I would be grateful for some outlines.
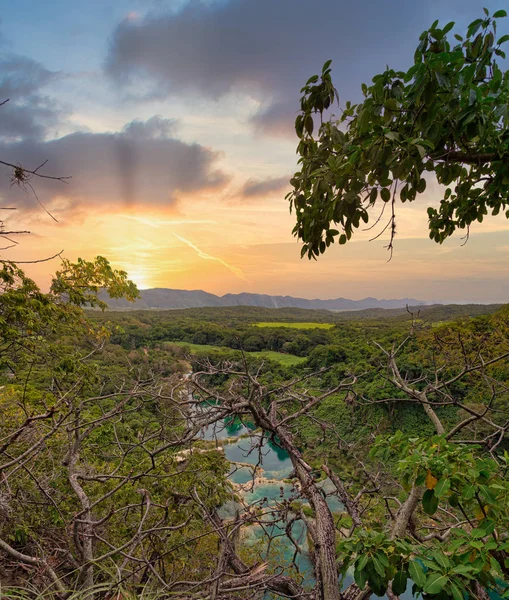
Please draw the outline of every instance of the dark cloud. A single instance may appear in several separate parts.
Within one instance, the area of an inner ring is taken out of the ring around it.
[[[260,112],[254,119],[255,127],[264,132],[278,133],[289,131],[298,106],[299,90],[308,77],[319,70],[326,59],[333,58],[335,82],[341,95],[348,98],[357,95],[362,81],[368,80],[388,64],[396,68],[409,66],[420,32],[438,17],[446,21],[453,17],[465,20],[479,16],[480,8],[477,0],[431,0],[427,2],[412,2],[408,0],[358,0],[354,3],[343,0],[322,0],[315,4],[307,0],[233,0],[211,3],[198,0],[192,0],[179,11],[168,14],[151,14],[140,20],[125,20],[114,30],[105,69],[117,84],[162,96],[190,92],[213,98],[219,98],[233,89],[248,93],[261,102]]]
[[[290,176],[283,176],[285,177],[271,178],[263,180],[249,179],[244,185],[241,191],[241,196],[246,199],[255,198],[268,195],[275,192],[280,192],[289,187],[289,182]]]
[[[35,178],[31,181],[44,204],[51,209],[56,198],[65,197],[71,204],[66,210],[101,207],[109,211],[135,204],[166,206],[174,204],[181,196],[222,187],[227,183],[228,177],[214,166],[219,154],[198,144],[187,144],[173,136],[175,121],[152,116],[147,122],[133,121],[117,133],[74,133],[55,140],[35,142],[31,140],[0,145],[0,154],[11,162],[32,169],[47,159],[44,173],[61,176],[73,176],[68,185],[59,182]],[[30,203],[37,206],[30,189],[27,193],[10,187],[9,170],[5,169],[0,178],[0,194],[12,206]]]
[[[177,128],[177,120],[164,118],[158,115],[156,115],[145,121],[134,120],[125,126],[122,133],[128,139],[167,139],[175,135]]]
[[[55,129],[65,116],[67,111],[53,99],[49,98],[44,94],[43,89],[60,77],[60,74],[46,69],[39,63],[31,59],[11,54],[0,59],[0,102],[9,99],[7,103],[0,107],[0,140],[7,141],[26,139],[37,139],[43,137],[47,132]]]
[[[298,110],[297,95],[294,96],[295,103],[290,101],[282,102],[276,101],[266,107],[259,110],[252,119],[252,124],[257,132],[264,135],[283,136],[290,135],[294,136],[294,126],[295,120],[298,114]]]

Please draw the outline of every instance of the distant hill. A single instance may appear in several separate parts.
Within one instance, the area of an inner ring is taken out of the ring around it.
[[[395,299],[378,299],[369,297],[361,300],[352,300],[344,298],[331,299],[327,300],[297,298],[289,296],[276,296],[261,294],[244,293],[219,296],[199,290],[182,290],[162,288],[141,290],[141,298],[133,304],[122,299],[114,299],[104,298],[111,310],[175,309],[209,307],[248,306],[253,306],[267,308],[296,308],[320,310],[341,311],[372,309],[395,309],[407,306],[424,306],[432,303],[409,298]]]

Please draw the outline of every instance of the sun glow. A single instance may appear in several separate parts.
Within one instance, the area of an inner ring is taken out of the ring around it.
[[[146,274],[140,270],[132,269],[127,269],[128,275],[130,280],[134,282],[139,289],[146,289],[151,287],[148,281]]]

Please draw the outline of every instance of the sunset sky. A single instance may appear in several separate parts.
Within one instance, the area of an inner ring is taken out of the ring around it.
[[[296,139],[293,129],[301,86],[331,58],[334,81],[342,100],[360,100],[360,85],[389,65],[397,70],[409,68],[419,34],[435,20],[456,21],[458,32],[481,14],[483,4],[492,10],[505,7],[505,1],[443,0],[153,0],[89,0],[85,3],[59,0],[4,2],[0,23],[0,100],[11,99],[0,110],[0,159],[33,169],[47,159],[45,174],[73,176],[69,183],[31,180],[40,201],[58,222],[44,212],[31,189],[11,188],[8,169],[0,169],[1,206],[17,206],[8,219],[9,228],[31,229],[17,247],[2,251],[2,257],[32,261],[63,250],[67,258],[105,256],[117,267],[126,269],[138,286],[205,290],[218,294],[243,291],[315,298],[411,297],[424,300],[496,302],[509,300],[509,224],[502,215],[475,226],[465,247],[459,235],[439,246],[428,240],[426,208],[440,199],[437,187],[430,184],[425,196],[411,206],[398,207],[396,247],[390,263],[383,238],[370,242],[373,232],[363,232],[345,247],[333,246],[317,262],[300,259],[300,246],[292,235],[293,220],[285,200],[289,179],[296,168]],[[43,287],[58,262],[27,267]]]

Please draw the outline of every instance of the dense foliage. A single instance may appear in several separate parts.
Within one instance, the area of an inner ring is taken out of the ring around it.
[[[226,462],[217,452],[190,455],[183,463],[172,439],[181,435],[182,418],[172,405],[170,384],[165,398],[159,379],[157,390],[151,385],[153,367],[144,355],[130,354],[108,343],[112,328],[107,324],[97,325],[87,319],[81,306],[102,305],[96,294],[103,289],[114,297],[135,298],[137,291],[124,272],[115,270],[100,256],[94,261],[63,262],[53,281],[50,292],[45,294],[13,263],[4,263],[0,272],[2,291],[0,298],[0,368],[4,382],[0,395],[1,424],[0,549],[6,553],[0,567],[0,578],[4,584],[25,579],[21,565],[35,565],[42,573],[33,580],[36,586],[43,586],[48,573],[59,591],[76,584],[90,587],[109,580],[112,565],[133,570],[141,581],[148,576],[139,566],[139,555],[147,553],[164,569],[174,570],[182,560],[196,573],[205,572],[216,551],[201,539],[202,525],[201,514],[189,509],[181,500],[194,489],[205,503],[215,507],[224,497]],[[174,358],[172,367],[177,371],[189,368]],[[57,574],[52,566],[56,559],[67,575]],[[93,522],[100,523],[101,532],[92,532]],[[148,533],[140,529],[142,522]]]
[[[485,15],[470,24],[464,37],[456,34],[455,41],[450,40],[453,21],[440,28],[437,21],[421,35],[412,66],[405,73],[389,69],[373,78],[372,85],[362,87],[364,99],[360,104],[346,103],[339,119],[322,120],[322,116],[338,96],[331,80],[330,60],[326,63],[320,76],[312,76],[302,90],[301,113],[296,120],[295,128],[300,140],[298,147],[301,169],[291,180],[294,190],[288,195],[298,221],[293,232],[303,243],[302,254],[315,259],[335,240],[342,244],[350,240],[355,230],[373,219],[373,206],[380,209],[374,218],[380,220],[387,205],[390,214],[383,229],[390,232],[390,250],[396,230],[396,202],[411,202],[426,191],[428,183],[435,179],[444,189],[439,208],[428,208],[430,238],[440,243],[458,229],[465,230],[474,222],[482,222],[485,215],[505,212],[509,216],[507,200],[509,191],[509,71],[504,71],[496,60],[505,57],[503,46],[509,39],[509,35],[497,36],[497,22],[508,15],[505,10],[496,11],[492,17],[485,8]],[[314,114],[319,116],[321,121],[315,136]]]

